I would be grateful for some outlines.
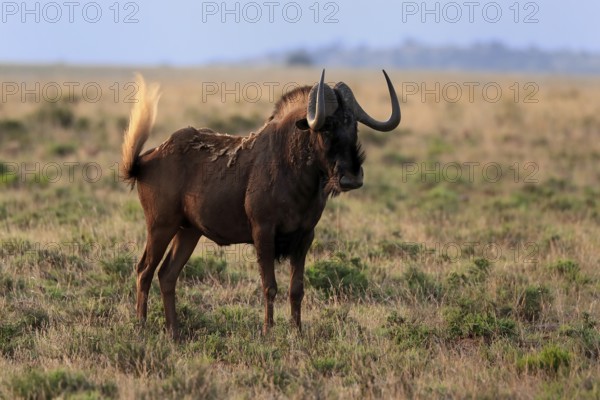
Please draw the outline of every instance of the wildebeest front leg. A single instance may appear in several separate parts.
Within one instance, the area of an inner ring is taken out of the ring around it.
[[[300,332],[301,330],[301,306],[304,295],[304,271],[306,255],[314,238],[314,231],[311,231],[304,236],[299,244],[298,252],[292,256],[290,261],[291,267],[291,274],[289,294],[289,298],[291,310],[291,319]]]
[[[273,306],[277,292],[277,286],[274,269],[274,234],[272,229],[256,228],[253,233],[254,247],[255,245],[261,275],[265,306],[265,313],[263,331],[266,334],[273,325]]]

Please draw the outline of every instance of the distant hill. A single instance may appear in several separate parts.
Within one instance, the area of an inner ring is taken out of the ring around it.
[[[473,45],[469,47],[447,46],[428,46],[412,41],[407,41],[397,47],[382,49],[376,49],[363,46],[350,48],[334,45],[314,50],[299,49],[272,53],[255,58],[243,60],[243,64],[274,65],[304,65],[352,67],[394,67],[406,69],[468,70],[503,72],[533,72],[569,74],[600,74],[600,54],[569,51],[543,51],[536,48],[523,49],[513,49],[497,42]]]

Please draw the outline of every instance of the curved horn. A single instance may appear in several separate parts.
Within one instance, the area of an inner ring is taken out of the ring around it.
[[[401,113],[399,101],[392,83],[384,69],[383,72],[387,83],[392,105],[392,113],[387,121],[378,121],[369,116],[362,108],[357,101],[349,87],[343,83],[339,83],[335,86],[341,93],[347,104],[353,104],[356,117],[358,121],[375,130],[385,132],[395,129],[399,124],[401,120]]]
[[[325,104],[325,98],[324,79],[325,69],[323,69],[320,80],[318,86],[315,85],[311,91],[309,98],[309,101],[307,113],[307,119],[309,127],[313,130],[317,130],[321,128],[325,122],[326,115]],[[314,92],[316,86],[317,92],[315,96]]]

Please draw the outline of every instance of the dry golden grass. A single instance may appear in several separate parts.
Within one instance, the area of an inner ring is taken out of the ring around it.
[[[344,267],[356,274],[344,290],[331,292],[311,280],[304,302],[305,334],[299,338],[289,326],[286,294],[289,277],[287,263],[276,267],[280,291],[276,306],[276,328],[269,337],[261,336],[260,280],[252,249],[241,245],[220,249],[203,239],[178,286],[178,307],[185,339],[173,344],[162,331],[164,321],[157,283],[152,286],[148,326],[138,327],[134,315],[134,261],[141,255],[146,235],[137,195],[115,179],[123,128],[132,105],[125,102],[126,84],[134,79],[129,69],[1,67],[4,82],[43,86],[49,82],[97,83],[104,93],[99,102],[22,102],[17,94],[0,103],[0,310],[0,396],[42,398],[76,395],[88,398],[320,397],[335,398],[598,398],[600,394],[599,273],[600,161],[600,79],[390,71],[399,93],[404,86],[403,124],[388,135],[359,128],[367,154],[364,188],[329,201],[309,257],[309,270],[326,274]],[[247,132],[260,127],[286,83],[315,83],[319,71],[307,69],[278,70],[229,68],[180,70],[164,69],[141,70],[148,81],[159,81],[163,90],[156,125],[148,146],[163,142],[173,130],[189,125]],[[382,119],[390,112],[385,85],[380,71],[327,70],[327,79],[348,83],[365,109]],[[460,102],[406,93],[412,83],[432,89],[438,81],[441,87],[453,82],[464,89]],[[233,88],[259,86],[264,92],[257,102],[235,101],[234,95],[205,95],[207,84]],[[469,102],[466,82],[499,83],[503,94],[498,102],[485,101],[479,88]],[[538,85],[537,103],[525,103],[527,83]],[[111,87],[117,81],[121,90],[116,102]],[[513,98],[515,81],[521,89],[517,101]],[[53,183],[56,164],[63,175]],[[268,98],[268,87],[274,83],[274,98]],[[463,179],[453,179],[458,165]]]

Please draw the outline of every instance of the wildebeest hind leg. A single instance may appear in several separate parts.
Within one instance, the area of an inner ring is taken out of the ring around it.
[[[154,273],[166,250],[169,243],[175,234],[178,228],[177,226],[155,226],[148,229],[148,237],[144,253],[136,268],[137,272],[137,315],[139,320],[146,321],[148,295]]]
[[[180,228],[175,237],[168,253],[159,270],[158,274],[165,313],[167,329],[175,339],[178,335],[178,328],[176,312],[176,307],[175,290],[178,277],[181,271],[193,252],[201,236],[201,232],[194,228]]]

